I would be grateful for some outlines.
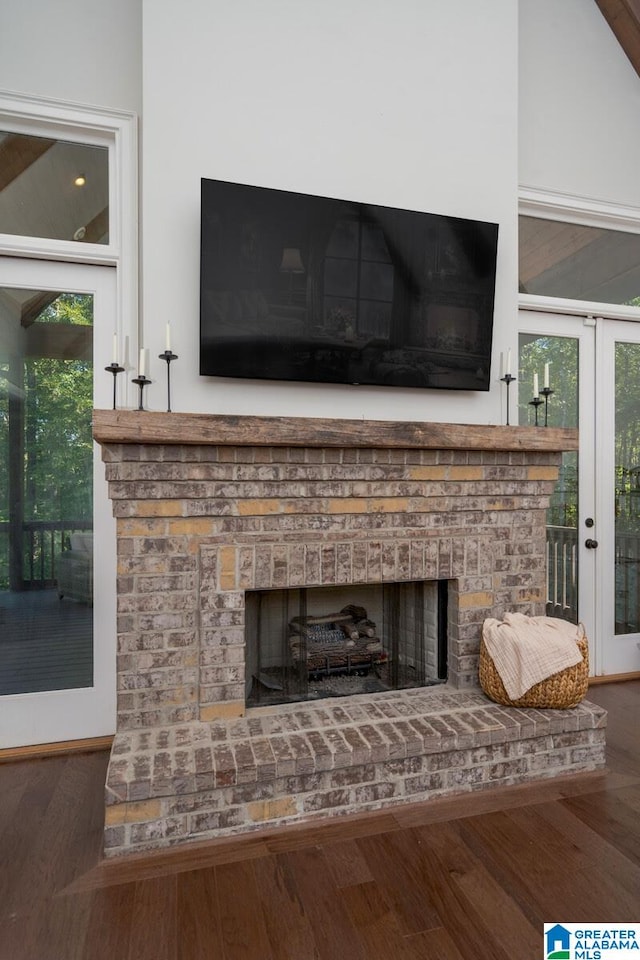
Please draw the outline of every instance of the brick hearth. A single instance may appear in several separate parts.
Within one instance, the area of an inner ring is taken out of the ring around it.
[[[560,451],[578,448],[575,431],[454,425],[216,417],[124,411],[95,411],[94,434],[101,444],[118,528],[118,724],[107,782],[105,848],[108,855],[341,813],[603,766],[605,713],[587,702],[568,712],[500,709],[477,689],[478,649],[482,620],[512,610],[533,614],[545,612],[545,509],[557,478]],[[449,581],[448,683],[442,686],[245,710],[244,596],[247,590],[442,579]]]

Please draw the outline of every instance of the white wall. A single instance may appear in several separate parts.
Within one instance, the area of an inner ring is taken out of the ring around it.
[[[0,5],[0,90],[117,109],[139,112],[141,104],[141,0],[4,0]]]
[[[174,324],[173,407],[178,410],[266,414],[498,422],[504,419],[503,391],[495,376],[490,394],[228,381],[198,377],[199,178],[221,178],[499,222],[500,228],[494,355],[516,345],[517,231],[517,184],[639,206],[640,82],[592,0],[395,0],[182,0],[13,0],[0,5],[0,89],[142,112],[142,338],[154,357],[149,402],[156,410],[164,407],[164,365],[154,358],[163,348],[166,320]]]
[[[198,377],[200,178],[216,178],[498,222],[500,231],[494,351],[515,348],[516,282],[517,108],[517,6],[510,0],[449,0],[443,4],[421,0],[286,0],[143,0],[143,145],[142,149],[143,339],[153,358],[164,348],[164,324],[170,320],[174,329],[172,345],[180,358],[172,367],[172,404],[175,410],[256,414],[482,422],[500,422],[500,384],[495,380],[490,394],[236,381]],[[148,403],[159,410],[165,402],[163,363],[154,359]]]
[[[522,186],[640,207],[640,80],[593,0],[519,0],[520,36],[519,71],[519,179]]]

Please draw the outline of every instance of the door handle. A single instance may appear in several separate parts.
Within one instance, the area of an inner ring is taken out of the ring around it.
[[[598,546],[598,542],[599,541],[589,538],[585,540],[585,547],[589,549],[596,549]]]

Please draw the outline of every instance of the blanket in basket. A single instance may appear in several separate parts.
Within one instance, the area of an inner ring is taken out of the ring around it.
[[[492,618],[485,620],[483,627],[483,639],[506,691],[512,700],[518,700],[534,685],[567,668],[575,665],[582,660],[582,654],[578,646],[582,628],[563,620],[549,617],[531,617],[516,613],[506,613],[502,621]]]

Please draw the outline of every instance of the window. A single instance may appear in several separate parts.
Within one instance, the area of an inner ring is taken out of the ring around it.
[[[0,130],[0,234],[102,244],[109,244],[109,152],[107,147],[67,141]]]
[[[592,302],[640,306],[640,235],[632,233],[528,216],[519,216],[519,288],[521,293]]]

